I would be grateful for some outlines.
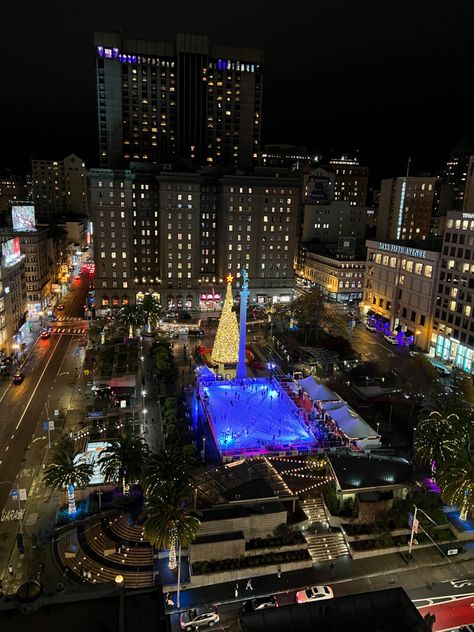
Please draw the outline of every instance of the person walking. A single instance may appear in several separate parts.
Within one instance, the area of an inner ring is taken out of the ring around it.
[[[277,577],[280,578],[281,578],[281,567],[279,564],[277,567]]]
[[[236,598],[238,597],[239,591],[239,583],[237,582],[236,581],[234,593]]]
[[[254,588],[253,590],[252,582],[251,578],[250,578],[247,583],[246,586],[246,590],[252,590],[253,592]]]
[[[13,568],[10,564],[8,567],[8,572],[11,578],[12,575],[13,577],[14,571],[13,573]]]

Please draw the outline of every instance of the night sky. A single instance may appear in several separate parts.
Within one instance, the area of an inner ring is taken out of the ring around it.
[[[296,1],[279,4],[261,0],[230,2],[207,0],[200,2],[103,2],[86,0],[76,4],[62,2],[14,3],[9,21],[4,18],[0,46],[2,53],[0,170],[26,171],[32,157],[60,159],[72,151],[85,159],[88,166],[96,166],[95,53],[93,46],[93,30],[111,30],[120,26],[126,36],[174,42],[176,32],[207,33],[213,43],[262,48],[265,54],[263,143],[305,144],[311,150],[330,152],[360,150],[361,161],[370,165],[374,176],[403,175],[408,156],[412,156],[412,172],[435,170],[447,157],[449,149],[459,138],[474,141],[474,114],[469,93],[472,88],[474,3],[468,1],[382,0],[375,2],[344,0]]]

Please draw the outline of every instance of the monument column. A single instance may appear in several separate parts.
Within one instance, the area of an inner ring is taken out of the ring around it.
[[[248,292],[248,278],[247,271],[243,268],[241,275],[242,282],[240,293],[240,321],[239,325],[240,329],[239,342],[239,351],[237,368],[236,373],[236,379],[244,379],[246,376],[246,358],[245,354],[246,348],[246,325]]]

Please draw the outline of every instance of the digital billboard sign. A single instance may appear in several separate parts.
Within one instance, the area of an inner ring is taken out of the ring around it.
[[[17,237],[2,243],[2,254],[4,258],[4,264],[7,265],[11,264],[14,260],[20,257],[20,242],[18,237]]]
[[[12,216],[13,230],[18,231],[32,231],[36,230],[35,217],[35,209],[33,205],[17,205],[12,207]]]

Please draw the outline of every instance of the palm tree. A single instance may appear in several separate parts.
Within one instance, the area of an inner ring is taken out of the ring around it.
[[[126,493],[126,487],[132,482],[138,481],[144,469],[148,453],[148,448],[143,439],[138,434],[131,431],[126,431],[121,437],[109,441],[109,445],[102,451],[98,461],[101,471],[107,481],[118,481],[120,487],[123,493]]]
[[[106,317],[101,317],[96,319],[93,324],[89,328],[89,335],[92,340],[94,340],[100,337],[100,341],[103,346],[106,336],[114,330],[114,326],[113,322],[110,318]]]
[[[459,417],[456,413],[451,413],[446,416],[437,411],[432,411],[428,416],[420,420],[415,430],[414,441],[414,449],[416,458],[422,463],[430,463],[433,474],[437,467],[452,459],[462,452],[464,441],[464,435]]]
[[[147,325],[147,331],[150,332],[152,325],[157,323],[160,317],[161,313],[161,306],[157,299],[150,293],[145,293],[143,300],[139,304],[141,310],[143,314],[143,318]]]
[[[437,482],[441,489],[443,498],[448,504],[457,506],[460,510],[460,520],[466,520],[469,512],[472,508],[474,504],[474,461],[472,455],[465,451],[453,459],[445,462],[438,473]]]
[[[194,484],[195,466],[194,458],[184,457],[182,449],[175,447],[162,450],[157,454],[153,454],[147,461],[144,476],[146,495],[150,497],[163,494],[162,489],[168,485],[173,485],[181,499],[187,500],[191,497]]]
[[[174,569],[178,566],[177,589],[177,605],[180,606],[180,586],[181,554],[182,546],[187,546],[196,536],[200,523],[198,516],[187,506],[183,496],[175,484],[167,484],[162,486],[158,492],[148,498],[145,508],[146,519],[144,525],[144,535],[156,548],[169,550],[169,568]],[[176,546],[178,546],[178,561],[176,561]]]
[[[122,307],[118,315],[118,321],[123,324],[129,328],[129,337],[132,338],[134,334],[134,330],[144,324],[144,314],[140,304],[128,304]]]
[[[69,515],[73,516],[76,512],[75,496],[74,492],[75,486],[87,486],[93,474],[93,465],[85,462],[83,457],[80,451],[76,450],[74,441],[68,438],[64,438],[59,442],[54,451],[52,457],[52,463],[46,468],[43,478],[47,485],[54,489],[67,487],[68,495]]]

